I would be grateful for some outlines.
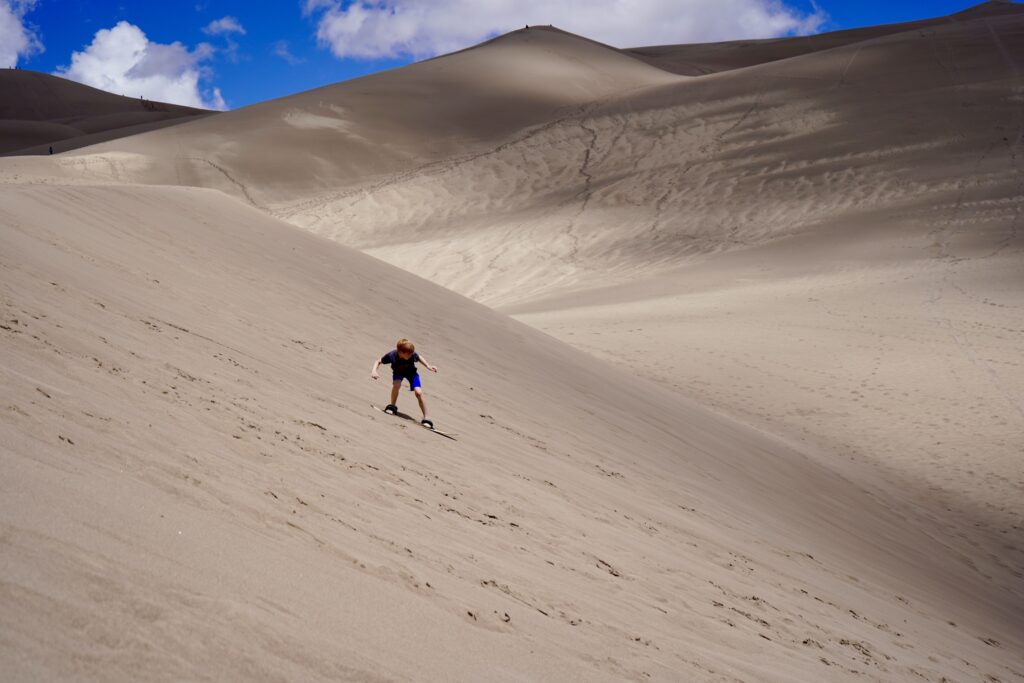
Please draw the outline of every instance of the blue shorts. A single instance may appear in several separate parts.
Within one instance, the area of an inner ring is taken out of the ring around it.
[[[410,382],[410,391],[421,387],[421,381],[418,373],[411,376],[393,374],[393,382],[400,382],[406,379]]]

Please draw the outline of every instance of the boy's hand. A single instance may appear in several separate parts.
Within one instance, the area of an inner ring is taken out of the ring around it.
[[[438,368],[435,366],[429,366],[429,368],[432,372],[436,373],[438,372]]]
[[[379,374],[375,371],[374,370],[371,374],[371,378],[374,380],[380,379],[379,378]]]

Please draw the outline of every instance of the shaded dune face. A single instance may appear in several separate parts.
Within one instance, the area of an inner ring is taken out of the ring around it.
[[[266,209],[302,198],[324,195],[378,180],[383,182],[425,166],[445,164],[450,157],[486,151],[527,127],[547,126],[580,110],[583,105],[621,91],[678,81],[682,78],[645,64],[611,48],[552,28],[511,33],[474,49],[226,113],[186,126],[91,147],[83,156],[101,159],[105,152],[127,152],[149,160],[164,159],[173,147],[173,165],[152,163],[117,170],[143,182],[197,185],[221,189]]]
[[[212,112],[193,108],[120,96],[46,74],[16,69],[2,69],[0,75],[0,155],[48,154],[50,145],[58,153],[112,139],[140,133],[174,124],[182,120],[207,115]]]
[[[895,24],[867,27],[792,38],[737,41],[715,43],[640,47],[624,50],[624,52],[665,70],[683,75],[697,76],[751,66],[872,40],[890,35],[917,30],[930,30],[955,21],[990,19],[1000,20],[1019,11],[1011,2],[996,1],[981,4],[950,16]]]

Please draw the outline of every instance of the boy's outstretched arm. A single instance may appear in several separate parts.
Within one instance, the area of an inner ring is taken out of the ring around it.
[[[377,359],[373,366],[371,370],[371,378],[375,380],[379,378],[379,375],[377,371],[381,363],[380,359]]]
[[[437,367],[432,365],[421,355],[418,356],[418,361],[426,367],[433,372],[438,372]]]

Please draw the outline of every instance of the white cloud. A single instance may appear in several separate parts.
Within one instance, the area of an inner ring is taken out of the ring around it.
[[[274,45],[273,50],[273,54],[283,59],[293,66],[305,62],[305,59],[300,58],[291,53],[289,43],[287,40],[279,40]]]
[[[246,35],[246,30],[235,17],[230,16],[226,16],[219,19],[212,21],[200,30],[208,35],[215,36],[220,35],[224,37],[225,41],[225,47],[221,49],[224,57],[229,61],[233,63],[238,63],[241,59],[239,51],[239,45],[232,38],[231,34],[236,33],[242,35]]]
[[[209,77],[209,70],[200,64],[213,55],[214,48],[205,42],[190,50],[179,42],[164,44],[151,42],[140,28],[122,20],[112,28],[97,31],[92,42],[80,52],[73,52],[70,66],[57,68],[57,75],[114,93],[195,107],[225,109],[226,105],[218,87],[202,91],[199,82]]]
[[[25,14],[34,8],[37,0],[0,0],[0,67],[17,66],[20,57],[32,55],[43,51],[43,45],[30,27],[26,26],[24,19]]]
[[[210,93],[210,101],[206,108],[208,108],[222,111],[227,109],[227,105],[223,97],[219,87],[213,87]]]
[[[226,16],[220,19],[212,21],[201,30],[208,35],[216,35],[234,33],[245,35],[246,31],[236,18],[231,16]]]
[[[549,24],[618,47],[715,41],[745,38],[761,38],[814,32],[826,19],[820,11],[809,15],[787,6],[780,0],[566,0],[556,3],[546,0],[357,0],[343,5],[339,0],[305,0],[305,14],[323,13],[318,20],[317,39],[339,57],[376,58],[404,55],[427,57],[456,50],[528,24]]]

